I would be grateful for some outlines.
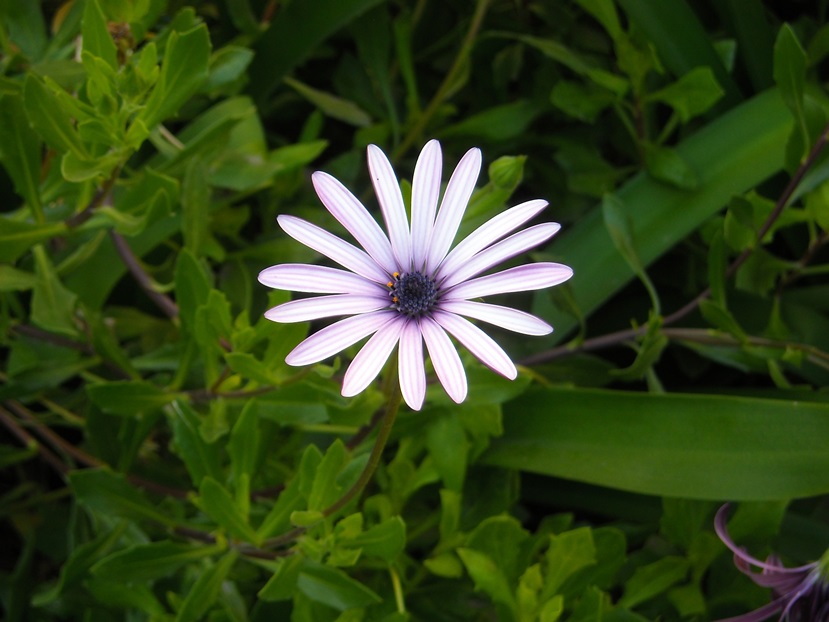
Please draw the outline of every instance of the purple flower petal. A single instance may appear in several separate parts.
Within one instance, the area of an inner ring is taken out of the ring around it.
[[[403,328],[400,338],[399,353],[399,381],[404,400],[410,408],[417,411],[421,409],[425,397],[426,387],[426,381],[423,352],[423,342],[418,320],[409,320]]]
[[[376,145],[369,145],[367,150],[370,175],[384,218],[389,235],[391,245],[399,270],[409,270],[411,262],[410,238],[408,220],[399,183],[391,165],[383,152]]]
[[[480,329],[468,321],[454,314],[437,311],[433,315],[435,321],[469,350],[476,358],[496,372],[512,380],[517,377],[517,371],[512,361],[500,346]]]
[[[318,171],[312,174],[312,182],[320,199],[328,210],[354,237],[374,260],[390,274],[397,270],[397,265],[388,239],[380,227],[356,197],[335,178],[325,173]]]
[[[502,238],[538,214],[548,205],[547,201],[541,200],[531,200],[516,206],[492,218],[477,229],[458,244],[447,256],[441,265],[436,275],[438,279],[462,265],[473,256],[494,242]]]
[[[553,327],[537,317],[522,311],[503,306],[466,300],[451,300],[442,302],[440,306],[442,310],[482,321],[518,333],[537,336],[546,335],[553,331]]]
[[[291,301],[270,309],[265,313],[265,317],[272,321],[287,323],[309,321],[329,317],[365,313],[382,309],[389,306],[388,296],[372,296],[345,294],[335,295],[321,296]]]
[[[449,288],[474,276],[484,271],[545,242],[559,230],[561,226],[556,223],[544,223],[529,228],[513,235],[480,252],[459,267],[453,272],[447,274],[445,280],[441,283],[442,287]]]
[[[715,621],[716,622],[764,622],[773,615],[780,612],[782,610],[784,599],[780,598],[752,612]]]
[[[385,285],[388,280],[390,274],[383,270],[368,254],[329,232],[304,220],[288,215],[280,215],[277,220],[281,228],[289,235],[306,246],[333,260],[348,269],[366,278]]]
[[[294,366],[301,366],[318,362],[326,359],[334,355],[380,329],[389,322],[399,317],[397,312],[389,310],[383,310],[351,317],[339,321],[324,328],[307,338],[291,351],[285,359],[287,364]]]
[[[302,292],[321,293],[348,293],[378,296],[387,294],[387,288],[354,273],[323,266],[300,264],[281,264],[264,269],[259,275],[257,280],[264,285],[277,289]]]
[[[559,284],[569,279],[573,273],[572,269],[565,265],[554,263],[537,263],[512,268],[490,275],[464,282],[447,291],[443,296],[445,300],[452,300],[467,299],[512,292],[527,291],[544,288]]]
[[[341,394],[346,397],[351,397],[363,391],[377,376],[388,359],[399,339],[401,331],[406,322],[403,316],[398,315],[395,319],[387,323],[374,334],[357,354],[349,366],[344,377]]]
[[[461,403],[467,395],[467,380],[463,366],[455,348],[445,331],[433,320],[426,315],[420,319],[420,328],[432,363],[439,380],[449,396],[457,403]]]
[[[433,139],[426,144],[419,155],[415,168],[412,187],[412,223],[411,227],[413,270],[422,270],[426,262],[429,244],[431,238],[440,191],[442,171],[442,155],[439,142]]]
[[[481,168],[482,157],[479,149],[473,148],[468,151],[461,160],[451,177],[442,201],[432,233],[426,266],[427,272],[433,273],[446,255],[454,239],[472,193]]]

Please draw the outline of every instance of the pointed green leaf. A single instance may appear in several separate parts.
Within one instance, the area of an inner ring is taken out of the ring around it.
[[[150,581],[173,574],[185,564],[221,553],[225,547],[220,545],[197,546],[165,540],[144,544],[139,544],[128,547],[98,561],[92,568],[93,574],[111,581],[124,583]]]
[[[256,532],[250,525],[246,517],[238,506],[234,498],[224,487],[211,477],[206,476],[201,480],[199,503],[203,510],[230,535],[243,541],[255,544],[260,543]]]
[[[304,594],[315,601],[341,611],[358,607],[363,607],[382,602],[381,597],[361,583],[353,579],[341,570],[331,567],[306,561],[299,573],[297,584],[298,589]]]
[[[42,145],[39,137],[31,128],[25,112],[21,94],[7,94],[0,97],[0,160],[10,177],[19,196],[25,200],[40,223],[44,220],[39,192],[41,156]]]
[[[86,390],[87,394],[92,401],[105,412],[109,414],[132,417],[150,413],[161,408],[175,399],[175,395],[167,392],[152,384],[144,381],[111,381],[87,385]]]
[[[32,73],[28,73],[24,83],[23,94],[26,113],[33,128],[51,147],[62,153],[71,152],[80,160],[88,160],[89,156],[73,123],[71,113],[62,103],[56,94],[38,77]]]
[[[204,615],[213,605],[221,593],[222,585],[238,556],[235,551],[230,551],[217,563],[202,571],[185,598],[175,618],[175,622],[196,622],[203,619]]]
[[[200,433],[200,423],[199,415],[185,402],[180,400],[173,403],[170,413],[170,423],[173,432],[174,448],[185,464],[194,485],[199,486],[204,478],[209,476],[217,480],[221,478],[220,454],[218,444],[206,442]]]
[[[37,281],[33,289],[31,319],[33,323],[49,331],[70,335],[77,334],[77,329],[74,323],[74,310],[77,296],[63,285],[58,278],[57,274],[42,245],[36,245],[33,250],[35,261],[35,273],[37,277]]]
[[[140,491],[127,482],[123,476],[104,467],[71,472],[69,476],[70,483],[79,502],[100,513],[138,520],[150,520],[164,525],[173,526],[177,523],[171,516],[156,509]]]
[[[81,32],[84,50],[103,60],[113,69],[117,69],[117,49],[107,27],[106,19],[97,0],[86,0]]]
[[[457,553],[463,562],[470,576],[474,581],[476,589],[484,592],[495,602],[505,605],[513,611],[517,610],[517,604],[507,579],[504,575],[502,570],[489,556],[474,549],[458,548]]]

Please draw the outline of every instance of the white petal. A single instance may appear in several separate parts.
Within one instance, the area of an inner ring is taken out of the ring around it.
[[[389,300],[387,296],[372,296],[345,294],[322,296],[291,301],[270,309],[264,314],[267,319],[277,322],[286,323],[309,321],[322,318],[363,313],[379,310],[389,306]]]
[[[302,292],[323,293],[348,293],[368,295],[382,295],[388,291],[384,286],[353,273],[324,266],[300,264],[281,264],[267,268],[261,272],[258,277],[259,282],[266,286],[278,289]]]
[[[446,255],[454,239],[479,175],[482,161],[481,150],[474,148],[468,151],[461,160],[450,178],[434,227],[431,238],[426,267],[427,273],[433,273]]]
[[[358,199],[338,180],[324,172],[318,171],[312,174],[312,181],[318,196],[328,210],[354,237],[374,260],[390,273],[395,272],[397,268],[388,238],[374,219]]]
[[[308,222],[293,216],[285,215],[280,215],[277,220],[281,228],[289,235],[306,246],[333,260],[348,269],[366,278],[385,285],[388,281],[391,273],[386,271],[362,250],[321,228]]]
[[[392,249],[400,271],[409,271],[411,262],[410,238],[407,216],[398,180],[390,163],[381,149],[374,145],[368,145],[368,164],[372,181],[384,218],[389,235]]]
[[[559,230],[561,226],[556,223],[543,223],[519,232],[495,244],[472,257],[454,271],[446,273],[445,280],[441,282],[441,288],[448,288],[464,281],[486,270],[545,242]]]
[[[439,142],[433,139],[426,144],[419,155],[415,168],[413,179],[411,200],[412,222],[411,230],[413,266],[413,270],[422,270],[425,264],[439,197],[442,172],[442,155]]]
[[[467,381],[464,369],[457,352],[454,346],[446,333],[436,322],[427,316],[420,319],[420,328],[434,368],[439,380],[451,399],[457,403],[462,403],[468,393]]]
[[[401,331],[406,322],[403,316],[399,314],[397,318],[387,323],[374,334],[353,359],[345,374],[341,394],[346,397],[351,397],[363,391],[377,376],[393,350],[399,339]]]
[[[516,267],[461,283],[443,294],[442,299],[449,300],[468,299],[504,293],[535,290],[556,285],[568,280],[573,274],[572,269],[565,265],[554,263],[537,263]]]
[[[435,312],[433,316],[434,320],[469,350],[476,358],[496,372],[512,380],[517,377],[517,371],[512,361],[500,346],[480,329],[467,320],[451,313]]]
[[[496,326],[522,334],[537,336],[547,335],[553,331],[553,327],[539,318],[526,312],[503,306],[466,300],[455,300],[451,301],[442,301],[439,309],[483,321]]]
[[[548,204],[546,200],[535,199],[515,206],[497,215],[479,227],[456,246],[448,255],[438,270],[437,277],[439,278],[461,265],[474,255],[494,242],[502,238],[540,213]]]
[[[400,337],[399,356],[399,380],[403,398],[411,409],[420,410],[424,401],[426,389],[426,382],[423,351],[423,343],[419,323],[415,320],[410,320],[405,324]]]
[[[320,330],[303,341],[287,355],[285,360],[288,365],[301,366],[321,361],[328,358],[341,351],[380,329],[387,323],[400,315],[395,311],[388,311],[384,310],[371,313],[363,314],[343,319]]]

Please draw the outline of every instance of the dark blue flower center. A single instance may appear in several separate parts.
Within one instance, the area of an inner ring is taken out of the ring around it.
[[[389,281],[388,286],[390,290],[389,294],[392,300],[392,307],[401,313],[411,317],[419,317],[427,313],[435,304],[438,294],[438,290],[434,280],[418,271],[401,275],[397,272],[393,276],[394,281]]]

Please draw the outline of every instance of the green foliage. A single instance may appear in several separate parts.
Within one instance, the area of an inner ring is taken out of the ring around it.
[[[824,148],[829,105],[820,64],[829,53],[829,27],[807,3],[786,9],[758,0],[701,5],[683,0],[506,1],[389,3],[376,0],[211,1],[105,0],[47,3],[0,0],[0,441],[2,549],[0,556],[0,615],[4,620],[394,622],[429,620],[699,622],[739,615],[768,603],[769,595],[736,570],[710,524],[721,501],[741,501],[728,526],[734,539],[761,558],[773,551],[793,562],[817,559],[829,545],[826,526],[829,357],[829,314],[826,255],[829,225],[829,169]],[[458,406],[431,383],[421,413],[401,409],[387,444],[374,445],[389,396],[380,381],[353,399],[339,394],[344,369],[357,347],[307,369],[289,367],[284,358],[319,323],[274,324],[262,314],[291,296],[259,286],[255,274],[271,264],[322,261],[278,229],[276,215],[292,214],[344,235],[313,193],[310,170],[335,173],[379,217],[365,163],[365,145],[378,143],[393,160],[408,204],[417,147],[433,136],[441,139],[447,170],[470,146],[481,146],[486,166],[460,228],[463,236],[512,204],[534,197],[551,201],[544,219],[562,222],[561,234],[530,257],[570,264],[576,276],[562,288],[506,298],[505,304],[534,312],[556,328],[542,339],[492,330],[520,369],[511,382],[462,353],[470,396]]]

